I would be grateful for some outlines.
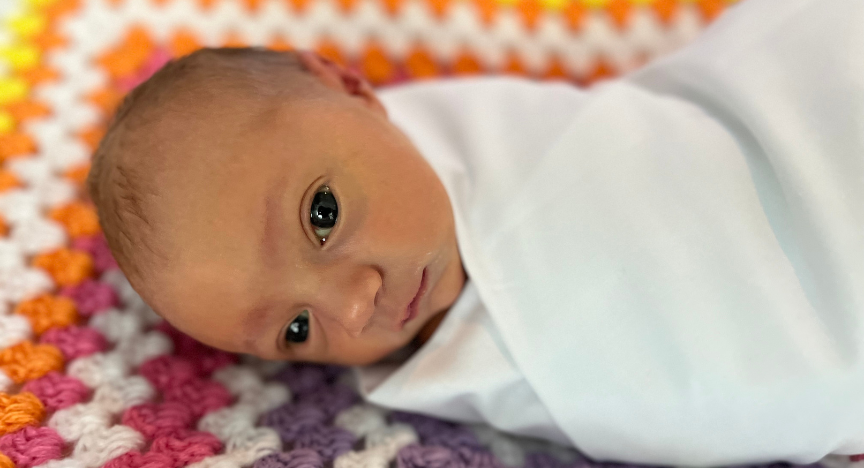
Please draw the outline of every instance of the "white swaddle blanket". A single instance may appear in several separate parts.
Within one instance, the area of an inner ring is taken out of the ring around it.
[[[470,283],[430,341],[401,366],[376,365],[357,369],[361,393],[377,404],[468,422],[484,421],[500,429],[571,444],[595,459],[659,464],[712,465],[777,461],[811,463],[830,453],[864,453],[864,81],[864,0],[746,0],[726,13],[692,45],[625,78],[584,91],[565,84],[536,84],[514,78],[482,78],[404,85],[380,93],[394,123],[405,131],[441,177],[453,204],[459,246]]]

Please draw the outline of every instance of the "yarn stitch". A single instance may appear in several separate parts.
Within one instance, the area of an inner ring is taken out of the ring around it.
[[[14,395],[0,393],[0,436],[11,433],[26,426],[37,425],[42,419],[44,415],[44,407],[42,403],[34,394],[25,391]]]
[[[53,371],[40,378],[31,381],[24,385],[23,391],[32,393],[43,403],[46,409],[53,412],[70,406],[77,403],[84,401],[90,393],[90,389],[85,386],[80,380],[66,376],[58,372]]]
[[[42,337],[39,342],[52,345],[59,349],[67,360],[71,360],[96,353],[105,350],[107,346],[107,342],[103,336],[99,331],[89,327],[69,326],[71,327],[49,329]]]
[[[64,441],[53,429],[46,427],[26,427],[19,431],[0,437],[0,451],[10,458],[18,468],[29,468],[51,460],[60,458],[64,447]]]
[[[63,287],[60,292],[61,296],[67,297],[73,300],[79,313],[83,316],[87,317],[117,305],[117,296],[113,289],[107,284],[94,280],[88,279],[74,286]],[[94,259],[94,268],[96,262]]]
[[[51,371],[60,371],[63,367],[63,357],[59,349],[51,345],[45,344],[34,345],[30,340],[23,341],[0,352],[0,368],[16,383],[22,383],[42,376]]]
[[[76,308],[74,302],[68,298],[49,295],[43,295],[33,299],[19,303],[15,309],[15,313],[19,314],[26,317],[30,320],[32,329],[38,336],[52,328],[59,328],[68,326],[76,322],[78,317]]]

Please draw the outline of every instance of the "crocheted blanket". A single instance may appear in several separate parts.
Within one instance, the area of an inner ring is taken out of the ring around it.
[[[364,403],[346,383],[345,368],[260,361],[211,349],[178,332],[155,315],[131,288],[110,256],[93,207],[85,201],[83,187],[91,154],[121,96],[169,60],[202,46],[263,45],[275,48],[313,48],[330,59],[360,71],[376,85],[454,74],[515,73],[547,79],[564,79],[583,85],[630,70],[687,42],[724,9],[726,0],[0,0],[0,341],[0,468],[195,467],[389,468],[571,468],[618,464],[594,462],[567,448],[502,434],[484,426],[466,426],[408,413],[392,412]],[[834,468],[855,466],[857,461],[836,456],[821,463]]]

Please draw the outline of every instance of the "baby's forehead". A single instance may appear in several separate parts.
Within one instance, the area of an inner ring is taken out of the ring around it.
[[[141,132],[135,139],[141,145],[128,155],[127,163],[137,167],[152,181],[154,191],[159,193],[160,203],[168,203],[160,211],[181,208],[174,205],[176,200],[217,203],[225,203],[237,198],[239,191],[248,192],[261,184],[273,184],[278,177],[283,183],[297,181],[304,177],[306,171],[299,170],[316,162],[321,146],[327,144],[314,136],[315,130],[309,124],[293,125],[305,119],[292,115],[287,115],[284,109],[268,108],[240,102],[236,106],[208,112],[173,115],[159,122],[156,129],[150,132]],[[311,147],[308,143],[317,139],[318,143]]]
[[[326,155],[347,154],[354,147],[358,147],[356,132],[347,131],[342,115],[351,113],[339,109],[340,105],[321,100],[275,104],[233,97],[225,98],[186,109],[173,106],[160,110],[162,117],[149,120],[152,124],[137,127],[126,146],[135,149],[126,155],[123,164],[133,168],[131,172],[148,181],[143,181],[155,195],[154,216],[176,224],[191,204],[234,202],[239,193],[257,192],[259,185],[308,183],[307,178],[321,176],[317,173],[331,158]]]
[[[255,139],[249,137],[268,120],[260,117],[268,112],[261,104],[249,99],[223,97],[203,102],[199,100],[177,99],[131,112],[121,124],[118,153],[121,164],[128,166],[170,166],[177,170],[187,167],[193,167],[204,158],[213,162],[213,158],[231,155],[218,149],[229,143],[243,143],[248,146],[255,146]]]

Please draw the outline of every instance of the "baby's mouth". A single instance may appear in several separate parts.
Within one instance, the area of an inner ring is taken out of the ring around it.
[[[404,317],[400,324],[400,330],[404,327],[406,323],[416,317],[420,300],[425,292],[427,283],[427,271],[425,267],[422,272],[421,281],[418,290],[414,297],[407,307]]]

